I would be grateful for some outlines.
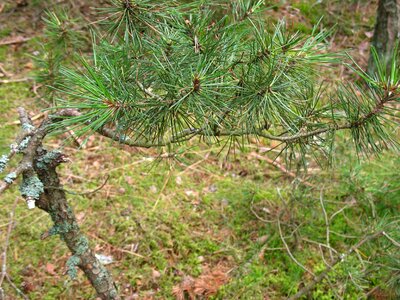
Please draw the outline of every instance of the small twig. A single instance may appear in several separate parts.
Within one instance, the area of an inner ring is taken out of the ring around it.
[[[153,206],[152,210],[153,212],[156,208],[159,202],[166,187],[171,177],[171,173],[170,171],[166,178],[158,196],[154,205]]]
[[[302,237],[302,240],[309,243],[317,245],[320,247],[324,247],[329,249],[334,252],[336,253],[334,254],[338,254],[337,250],[333,249],[335,248],[329,247],[326,245],[322,243],[315,241]]]
[[[294,173],[286,169],[283,165],[279,163],[275,160],[273,160],[265,156],[260,155],[255,153],[252,153],[251,155],[256,158],[260,160],[263,160],[277,168],[290,177],[291,177],[298,180],[303,184],[309,187],[314,187],[314,185],[300,178]]]
[[[326,266],[331,267],[329,263],[327,262],[325,258],[324,251],[322,249],[322,245],[319,245],[319,248],[321,255],[323,261]]]
[[[313,290],[316,285],[324,279],[333,268],[336,265],[341,262],[345,260],[345,258],[352,254],[355,251],[366,243],[384,234],[381,230],[371,235],[367,236],[366,236],[356,244],[350,248],[349,248],[347,252],[341,255],[334,260],[331,265],[326,267],[324,271],[323,271],[317,276],[307,285],[305,286],[301,289],[294,295],[287,299],[292,300],[296,300],[307,294]]]
[[[34,121],[38,120],[46,116],[46,113],[42,113],[38,114],[30,118],[33,122]],[[20,125],[21,124],[20,120],[15,120],[17,121],[10,122],[3,125],[4,126]]]
[[[325,221],[326,231],[326,244],[329,250],[329,253],[331,261],[333,261],[333,255],[330,244],[330,224],[327,212],[326,211],[323,199],[323,189],[321,189],[320,196],[320,201]]]
[[[5,75],[3,76],[10,77],[13,75],[13,74],[6,71],[2,65],[1,63],[0,65],[0,71]]]
[[[123,253],[126,253],[143,259],[147,259],[148,258],[144,256],[135,252],[119,248],[113,245],[99,237],[98,236],[91,233],[88,233],[88,235],[96,239],[112,248],[116,251]]]
[[[379,283],[378,285],[373,288],[365,294],[365,296],[368,300],[369,299],[369,295],[370,296],[377,291],[380,287]],[[362,299],[365,299],[363,296]],[[359,300],[361,299],[360,297]]]
[[[25,78],[11,79],[0,80],[0,84],[6,84],[13,83],[24,82],[28,81],[33,80],[32,78],[24,77]]]
[[[392,244],[400,248],[400,243],[395,240],[385,232],[382,232],[382,233],[388,240],[392,242]]]
[[[0,41],[0,46],[10,45],[15,44],[19,44],[24,43],[34,38],[35,37],[25,37],[17,36],[19,37],[11,38],[7,38]]]
[[[7,272],[6,277],[6,278],[8,282],[16,291],[24,300],[29,300],[29,297],[26,296],[13,282]]]
[[[45,187],[49,189],[63,190],[65,193],[73,195],[78,195],[80,196],[93,194],[97,192],[103,188],[107,183],[110,177],[108,174],[105,180],[100,186],[93,190],[80,193],[71,191],[61,188],[49,187]]]
[[[2,287],[3,282],[6,277],[7,273],[7,252],[9,244],[10,238],[14,223],[14,219],[15,211],[18,199],[17,197],[10,213],[10,223],[9,223],[6,235],[5,243],[3,249],[2,256],[1,254],[2,262],[2,266],[0,278],[0,299],[4,299],[4,291]]]
[[[9,174],[13,173],[15,178],[17,178],[23,173],[29,170],[33,167],[27,164],[19,164],[15,170]],[[0,184],[0,194],[1,194],[6,190],[10,188],[10,186],[15,182],[13,181],[1,181]]]
[[[253,206],[254,202],[254,197],[253,197],[250,205],[250,209],[254,216],[259,220],[266,223],[273,223],[276,221],[272,220],[269,220],[265,219],[258,215],[259,214],[255,211]]]
[[[329,221],[332,221],[335,216],[336,216],[349,207],[350,206],[346,205],[334,213],[330,216]]]
[[[300,267],[305,271],[315,277],[315,274],[303,265],[295,258],[290,249],[283,236],[282,229],[281,230],[280,216],[279,218],[278,216],[277,221],[279,232],[280,237],[285,247],[287,252],[292,260]]]

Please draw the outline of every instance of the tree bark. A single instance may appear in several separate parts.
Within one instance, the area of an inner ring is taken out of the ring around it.
[[[54,225],[42,238],[52,235],[59,234],[61,239],[64,241],[73,255],[67,262],[67,272],[72,278],[76,277],[77,273],[76,267],[79,267],[85,274],[101,299],[110,300],[120,299],[118,295],[116,287],[111,276],[104,266],[99,262],[94,253],[90,248],[88,239],[82,234],[72,209],[68,204],[65,193],[60,183],[58,175],[56,171],[56,167],[63,158],[61,153],[52,154],[52,160],[50,161],[45,157],[49,155],[46,150],[41,149],[35,160],[34,168],[44,186],[44,193],[37,202],[37,206],[41,209],[49,213],[54,223]],[[49,162],[44,164],[47,160]]]
[[[386,64],[390,58],[394,50],[396,42],[398,41],[400,33],[400,0],[379,0],[376,22],[373,39],[372,40],[372,45],[376,50],[378,54],[383,60]],[[368,66],[368,73],[373,75],[376,71],[376,67],[372,55],[370,55]]]
[[[22,195],[29,201],[34,202],[36,206],[45,211],[51,216],[54,225],[49,231],[42,235],[42,239],[54,235],[59,235],[73,254],[67,262],[67,273],[74,279],[77,275],[77,266],[83,271],[97,292],[98,297],[104,300],[118,300],[120,299],[114,282],[110,274],[96,257],[94,251],[90,248],[88,238],[81,232],[75,216],[72,209],[68,204],[65,192],[60,182],[56,169],[58,165],[65,161],[65,156],[59,151],[48,151],[43,148],[42,142],[49,131],[49,127],[55,120],[57,116],[50,117],[44,121],[38,128],[35,128],[24,110],[20,109],[22,128],[28,128],[31,134],[28,144],[23,151],[23,158],[20,165],[26,166],[22,170],[23,178],[20,190]],[[57,115],[62,116],[67,116],[75,112],[64,110]]]

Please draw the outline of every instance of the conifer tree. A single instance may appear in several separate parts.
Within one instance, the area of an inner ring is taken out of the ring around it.
[[[46,18],[47,38],[44,47],[46,54],[39,63],[41,70],[40,80],[51,86],[51,114],[39,125],[35,126],[23,109],[19,110],[23,131],[8,153],[0,158],[0,172],[5,171],[11,158],[18,153],[22,158],[15,170],[11,170],[0,184],[0,194],[10,187],[17,177],[22,176],[21,194],[27,201],[29,208],[37,207],[49,213],[55,225],[42,236],[60,235],[73,254],[67,263],[69,276],[76,277],[76,266],[83,270],[101,299],[119,299],[117,289],[110,275],[97,259],[80,229],[58,178],[56,167],[65,161],[65,157],[60,150],[49,151],[42,146],[46,135],[63,132],[67,127],[82,137],[98,133],[119,143],[135,147],[162,148],[170,152],[186,141],[196,139],[209,144],[216,143],[233,146],[253,137],[280,142],[278,147],[289,162],[299,160],[306,166],[305,154],[311,154],[318,160],[333,153],[336,133],[343,132],[351,138],[357,152],[361,155],[370,156],[388,147],[397,147],[394,135],[397,121],[393,104],[398,103],[400,98],[398,58],[394,56],[388,70],[376,55],[377,73],[370,76],[354,63],[348,65],[362,80],[358,84],[343,82],[333,87],[324,85],[322,74],[329,74],[329,68],[343,64],[347,56],[329,52],[326,39],[330,33],[317,25],[310,35],[289,32],[283,20],[272,26],[267,26],[260,13],[264,10],[263,0],[211,1],[193,1],[185,5],[177,1],[113,0],[111,6],[102,8],[99,17],[104,22],[91,30],[92,44],[91,56],[72,56],[81,39],[75,23],[64,14],[49,13]],[[64,64],[72,57],[74,61],[73,67]]]
[[[398,47],[395,45],[398,43],[400,35],[400,0],[379,0],[373,39],[372,40],[372,46],[368,69],[369,73],[373,75],[376,71],[374,60],[374,56],[378,55],[388,64],[390,63],[390,59],[394,51],[398,51]]]

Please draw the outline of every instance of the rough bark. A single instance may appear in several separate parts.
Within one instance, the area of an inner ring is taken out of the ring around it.
[[[31,137],[27,146],[23,151],[23,158],[20,164],[27,166],[22,169],[23,178],[20,190],[22,195],[29,201],[34,201],[35,205],[49,214],[53,220],[54,226],[46,233],[41,237],[44,238],[54,235],[59,235],[73,254],[67,262],[67,273],[73,278],[77,276],[77,266],[83,271],[97,292],[98,297],[104,300],[116,300],[120,299],[114,282],[110,274],[96,257],[92,249],[90,248],[88,239],[82,234],[72,209],[69,205],[67,201],[66,195],[60,182],[56,169],[59,164],[65,161],[65,157],[60,151],[53,151],[49,152],[43,148],[42,142],[49,131],[49,126],[57,116],[46,119],[38,128],[34,128],[28,117],[21,108],[20,116],[21,122],[23,127],[28,128],[31,132]],[[58,115],[68,115],[73,113],[65,110]]]
[[[400,32],[400,0],[380,0],[378,6],[376,22],[373,39],[372,40],[372,46],[374,46],[377,51],[378,55],[383,58],[386,63],[393,52],[395,45],[399,38]],[[368,73],[371,74],[375,73],[376,68],[372,54],[369,59],[368,69]]]
[[[96,257],[94,253],[90,248],[88,239],[82,234],[78,225],[74,214],[67,201],[65,193],[60,183],[55,167],[63,158],[61,153],[50,154],[42,149],[38,154],[35,161],[35,170],[44,186],[44,192],[37,203],[39,208],[49,213],[54,223],[54,225],[44,237],[52,235],[58,234],[68,247],[73,255],[69,259],[67,263],[67,272],[72,278],[76,277],[77,273],[76,267],[79,267],[85,274],[101,299],[119,299],[116,287],[109,273]],[[43,163],[49,155],[54,159],[47,164]]]

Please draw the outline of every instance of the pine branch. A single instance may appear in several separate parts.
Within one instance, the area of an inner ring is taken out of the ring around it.
[[[221,131],[210,133],[203,129],[199,128],[195,128],[183,130],[181,133],[166,140],[160,140],[156,142],[143,142],[132,140],[126,137],[123,137],[111,129],[102,128],[97,131],[98,133],[128,146],[148,148],[153,147],[167,146],[176,143],[180,143],[191,139],[196,136],[219,137],[238,136],[236,137],[245,136],[252,136],[250,135],[259,136],[271,140],[289,143],[295,142],[299,140],[317,136],[329,132],[333,132],[361,127],[373,117],[379,115],[387,103],[398,99],[399,95],[393,93],[392,95],[382,98],[370,112],[360,117],[359,120],[341,125],[332,125],[312,131],[286,136],[280,136],[268,134],[263,132],[262,129],[255,131],[229,131],[225,132]]]

